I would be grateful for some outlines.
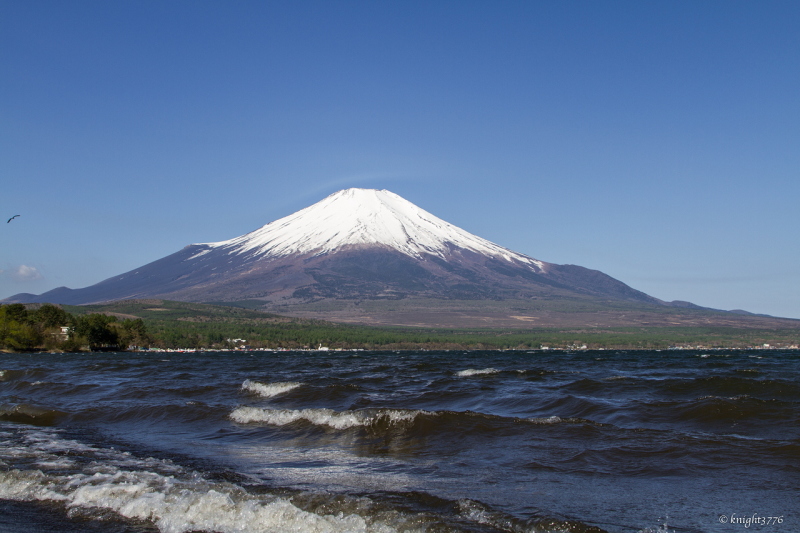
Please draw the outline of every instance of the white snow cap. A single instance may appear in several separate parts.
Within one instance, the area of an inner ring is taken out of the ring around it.
[[[481,254],[527,264],[538,269],[545,268],[542,262],[512,251],[474,235],[442,220],[388,190],[350,188],[337,192],[318,202],[293,214],[270,223],[248,234],[225,241],[205,244],[213,248],[230,248],[229,253],[253,253],[266,256],[279,257],[294,254],[324,254],[351,245],[383,245],[413,257],[429,254],[445,258],[452,248],[462,248]]]

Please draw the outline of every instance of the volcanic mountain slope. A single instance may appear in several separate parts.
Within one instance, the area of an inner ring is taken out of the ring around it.
[[[311,206],[240,237],[221,242],[190,245],[173,254],[126,273],[82,289],[57,288],[41,295],[19,294],[6,301],[82,304],[137,298],[159,298],[194,302],[258,300],[274,304],[304,303],[324,299],[399,299],[410,298],[480,300],[551,298],[572,298],[668,305],[598,271],[576,266],[547,263],[512,251],[467,232],[440,219],[395,194],[385,190],[347,189],[336,193]]]

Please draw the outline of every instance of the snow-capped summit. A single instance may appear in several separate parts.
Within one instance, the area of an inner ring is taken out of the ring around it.
[[[268,257],[280,257],[295,254],[321,255],[348,247],[363,245],[377,245],[386,247],[416,258],[429,254],[445,259],[453,249],[468,250],[479,254],[527,264],[539,271],[544,270],[544,263],[502,247],[459,228],[435,216],[396,194],[385,190],[351,188],[337,192],[318,202],[293,214],[270,223],[248,234],[230,240],[204,244],[210,248],[198,253],[205,254],[214,249],[223,249],[234,254],[251,254]]]

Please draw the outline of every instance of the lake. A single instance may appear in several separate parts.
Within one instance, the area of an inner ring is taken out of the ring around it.
[[[318,352],[15,354],[0,355],[0,531],[239,532],[323,531],[534,532],[667,532],[800,531],[800,352],[761,350],[757,351],[417,352]]]

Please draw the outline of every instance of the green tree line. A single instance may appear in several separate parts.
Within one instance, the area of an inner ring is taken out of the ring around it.
[[[29,309],[23,304],[0,305],[0,349],[11,351],[56,350],[64,351],[103,350],[124,350],[131,346],[148,346],[151,341],[144,323],[141,319],[130,319],[120,320],[113,316],[97,313],[74,316],[56,305],[44,304],[35,309]]]
[[[314,320],[294,319],[239,309],[203,305],[160,302],[158,308],[139,308],[67,307],[71,313],[60,307],[48,304],[29,308],[21,304],[0,305],[0,351],[46,351],[125,350],[131,347],[227,349],[245,345],[255,348],[313,349],[321,345],[331,348],[357,348],[381,350],[408,349],[538,349],[545,346],[553,348],[586,348],[662,349],[674,344],[730,348],[765,344],[798,345],[798,330],[775,331],[734,329],[721,327],[629,328],[568,329],[546,328],[529,330],[473,329],[437,329],[346,325]],[[142,318],[118,319],[114,314],[136,316],[141,314]]]

